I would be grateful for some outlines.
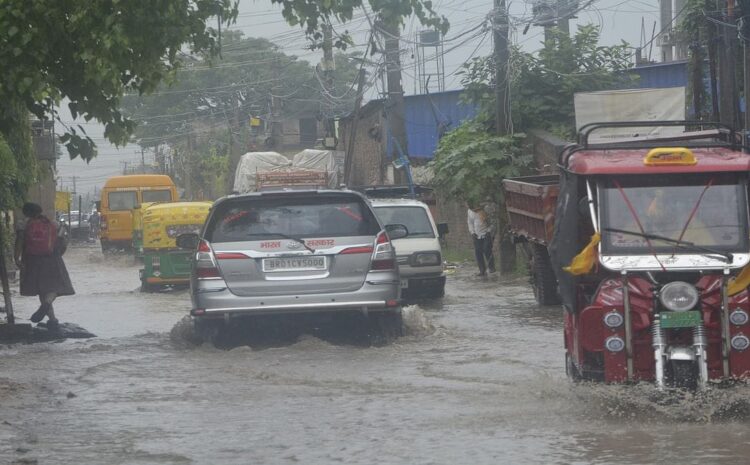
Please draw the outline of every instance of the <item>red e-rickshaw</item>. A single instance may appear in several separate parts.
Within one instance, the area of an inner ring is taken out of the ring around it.
[[[511,228],[517,239],[530,248],[537,297],[543,304],[559,299],[564,307],[564,333],[567,373],[572,378],[614,383],[648,381],[660,387],[706,388],[714,381],[750,377],[750,235],[748,215],[748,179],[750,175],[750,158],[738,133],[718,123],[675,121],[647,122],[597,123],[581,127],[577,143],[566,147],[559,155],[559,175],[505,180],[504,184]],[[634,137],[617,140],[594,138],[597,132],[629,130]],[[668,135],[642,136],[667,129]],[[554,194],[556,208],[548,206]],[[558,286],[550,290],[550,279]]]

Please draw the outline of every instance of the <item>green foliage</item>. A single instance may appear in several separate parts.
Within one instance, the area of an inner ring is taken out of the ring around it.
[[[220,58],[205,55],[201,56],[182,58],[183,68],[170,83],[161,85],[156,92],[150,95],[130,94],[123,99],[122,111],[138,123],[134,135],[140,145],[150,147],[165,143],[172,146],[184,144],[185,137],[193,132],[214,132],[226,126],[235,134],[240,134],[247,125],[251,116],[270,120],[272,95],[278,97],[282,116],[294,119],[303,116],[317,116],[329,107],[330,98],[323,94],[314,66],[307,62],[285,54],[274,44],[263,38],[243,38],[241,32],[222,33],[222,53]],[[334,73],[334,95],[343,94],[356,78],[357,70],[352,54],[336,54],[337,69]],[[352,106],[354,91],[344,98],[333,101],[335,114],[346,113]],[[242,141],[241,145],[247,147],[249,141]]]
[[[521,143],[524,138],[522,134],[507,136],[499,136],[488,133],[485,127],[474,121],[463,124],[443,137],[436,152],[435,157],[431,164],[435,174],[433,184],[451,195],[471,203],[483,202],[489,199],[499,203],[500,191],[499,187],[502,180],[508,177],[519,176],[529,169],[533,161],[531,156],[522,152]]]
[[[17,207],[22,203],[28,189],[36,176],[36,161],[31,143],[30,127],[28,123],[28,115],[25,105],[17,100],[9,100],[0,105],[0,210],[8,210]]]
[[[68,106],[74,118],[79,116],[87,121],[96,119],[105,125],[105,137],[117,145],[126,143],[134,125],[118,111],[121,96],[126,92],[149,93],[163,80],[171,76],[180,64],[178,57],[185,46],[193,53],[217,51],[216,32],[205,24],[210,18],[220,15],[228,22],[234,21],[237,11],[232,0],[79,0],[57,1],[31,0],[4,0],[0,6],[0,60],[3,70],[0,74],[0,106],[11,99],[23,101],[31,112],[42,119],[55,114],[54,107],[67,97],[70,101]],[[82,156],[86,161],[95,156],[95,145],[80,126],[68,128],[60,139],[66,146],[71,157]]]
[[[317,39],[321,38],[321,23],[329,23],[333,19],[343,23],[352,19],[355,9],[366,6],[363,0],[270,0],[276,4],[283,5],[282,14],[289,24],[302,26],[308,34]],[[435,28],[444,33],[448,30],[448,20],[443,16],[439,16],[434,10],[432,0],[368,0],[369,9],[373,12],[378,20],[388,25],[399,24],[404,18],[414,14],[424,26]],[[340,47],[345,45],[346,39],[335,44]]]
[[[592,25],[579,26],[574,38],[556,29],[551,29],[542,49],[535,54],[523,52],[519,49],[513,50],[510,65],[511,80],[510,87],[512,117],[515,127],[523,131],[533,128],[547,129],[569,138],[574,133],[575,121],[573,97],[576,92],[588,92],[627,86],[633,79],[622,72],[631,66],[629,47],[625,43],[614,46],[599,46],[599,29]],[[480,106],[480,120],[489,126],[494,125],[494,106],[495,65],[492,57],[474,58],[464,65],[462,82],[466,90],[465,98]]]

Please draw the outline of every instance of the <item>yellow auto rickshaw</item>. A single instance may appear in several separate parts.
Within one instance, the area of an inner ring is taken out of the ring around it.
[[[132,248],[135,259],[139,261],[143,259],[143,211],[150,206],[156,204],[153,202],[149,202],[136,206],[132,211]]]
[[[157,203],[142,207],[141,211],[143,231],[143,256],[144,268],[140,270],[141,290],[145,292],[152,292],[168,285],[189,285],[192,252],[177,248],[175,240],[178,235],[186,233],[199,233],[211,208],[212,202],[175,202],[173,203]]]

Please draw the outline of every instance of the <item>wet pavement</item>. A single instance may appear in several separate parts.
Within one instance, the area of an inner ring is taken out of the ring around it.
[[[55,306],[59,319],[74,322],[100,336],[94,339],[0,347],[0,463],[79,464],[375,464],[469,464],[530,463],[549,464],[746,463],[750,454],[750,388],[739,386],[698,397],[658,398],[649,387],[571,385],[564,377],[561,314],[559,308],[537,307],[523,279],[479,281],[468,267],[451,276],[443,303],[426,303],[405,308],[408,335],[383,347],[365,347],[355,340],[310,336],[221,350],[205,345],[194,348],[183,339],[189,298],[186,290],[149,294],[139,293],[138,266],[127,256],[103,257],[97,248],[71,248],[65,258],[78,295],[60,299]],[[26,319],[37,308],[35,298],[16,298],[17,316]]]

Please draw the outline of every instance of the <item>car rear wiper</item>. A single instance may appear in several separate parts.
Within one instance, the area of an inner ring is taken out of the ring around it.
[[[677,240],[663,236],[633,231],[624,230],[613,228],[604,228],[604,231],[625,234],[641,237],[648,239],[660,240],[668,243],[675,244],[675,246],[696,251],[705,252],[701,255],[717,255],[723,258],[726,263],[733,263],[733,254],[702,246],[697,245],[691,242]]]
[[[308,246],[302,239],[287,235],[282,233],[274,232],[268,232],[266,233],[250,233],[246,235],[251,237],[256,236],[275,236],[294,241],[302,245],[306,249],[311,252],[315,254],[316,250]]]

